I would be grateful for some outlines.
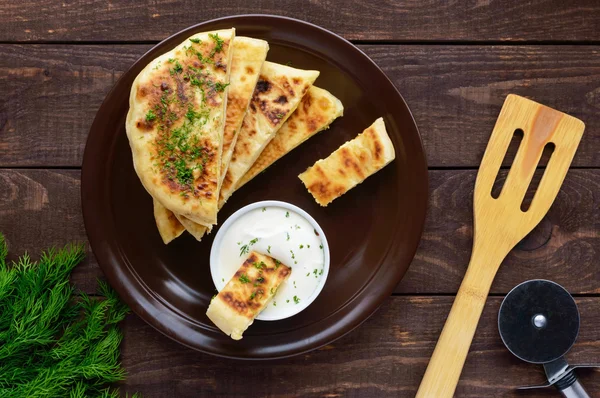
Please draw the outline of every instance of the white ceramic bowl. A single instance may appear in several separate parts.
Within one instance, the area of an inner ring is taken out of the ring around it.
[[[318,223],[307,212],[300,208],[287,202],[268,200],[250,204],[240,209],[230,216],[222,225],[216,235],[211,248],[210,259],[210,270],[213,281],[218,291],[221,291],[228,281],[223,281],[219,276],[219,270],[218,270],[220,246],[228,230],[234,222],[247,213],[258,208],[273,207],[277,207],[295,212],[309,222],[318,233],[323,246],[324,263],[323,264],[323,274],[317,286],[311,296],[303,300],[296,306],[294,306],[294,311],[278,316],[267,317],[260,313],[256,318],[258,320],[273,321],[288,318],[301,312],[311,304],[321,292],[326,282],[330,266],[330,253],[328,243],[324,232]]]

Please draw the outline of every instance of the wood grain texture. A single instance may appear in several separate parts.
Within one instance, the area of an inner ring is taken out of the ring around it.
[[[139,392],[148,397],[193,397],[204,396],[235,397],[379,397],[414,397],[420,380],[452,302],[453,297],[391,297],[373,316],[357,329],[339,340],[319,350],[295,358],[264,362],[244,362],[216,358],[193,351],[167,339],[135,316],[130,316],[124,324],[125,336],[122,354],[123,364],[129,374],[122,391]],[[527,364],[515,358],[506,350],[499,337],[496,320],[501,298],[491,298],[486,306],[460,381],[456,393],[456,397],[525,397],[532,398],[557,396],[554,390],[531,390],[525,395],[513,391],[516,386],[540,383],[544,378],[541,366]],[[582,315],[582,325],[578,341],[567,357],[572,363],[595,361],[600,357],[600,313],[596,310],[600,304],[600,297],[576,299]],[[600,372],[580,372],[582,382],[592,396],[600,396]]]
[[[492,129],[506,95],[513,93],[526,96],[583,120],[586,125],[586,131],[574,162],[577,167],[600,167],[600,50],[594,46],[402,46],[384,45],[380,46],[359,46],[386,72],[409,104],[421,132],[430,167],[478,167]],[[0,45],[0,81],[3,85],[3,95],[0,99],[0,167],[62,167],[80,166],[86,138],[97,109],[116,80],[151,45]]]
[[[500,269],[491,290],[494,294],[503,294],[522,281],[535,278],[548,278],[561,284],[574,293],[600,293],[600,270],[597,260],[600,249],[600,215],[597,210],[600,206],[600,170],[571,170],[565,180],[563,187],[549,213],[539,226],[509,254]],[[27,249],[33,254],[50,245],[63,245],[71,241],[87,242],[81,214],[79,170],[16,170],[0,169],[0,229],[7,237],[13,258]],[[395,292],[404,294],[455,293],[464,275],[471,251],[472,233],[472,201],[476,170],[441,170],[430,172],[430,204],[423,239],[414,261]],[[74,271],[73,280],[88,291],[95,291],[95,279],[102,274],[92,254],[88,252],[87,260]]]
[[[55,41],[160,40],[188,26],[210,19],[231,15],[255,13],[284,15],[305,20],[332,30],[348,39],[369,40],[464,40],[472,41],[499,40],[505,41],[542,40],[568,41],[575,40],[600,40],[600,12],[594,0],[567,1],[555,0],[530,0],[525,2],[420,0],[401,1],[366,1],[354,0],[339,2],[332,0],[271,0],[249,3],[242,0],[204,1],[200,4],[186,0],[146,1],[133,2],[125,0],[110,1],[90,0],[75,2],[60,2],[26,0],[17,2],[5,2],[0,17],[0,41]]]

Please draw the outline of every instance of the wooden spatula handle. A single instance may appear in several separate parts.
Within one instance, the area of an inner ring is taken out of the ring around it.
[[[451,398],[455,390],[484,306],[493,278],[489,279],[484,275],[475,275],[477,268],[470,266],[461,285],[453,305],[417,393],[416,398]]]

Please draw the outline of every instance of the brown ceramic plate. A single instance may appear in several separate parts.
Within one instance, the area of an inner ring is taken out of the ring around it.
[[[100,107],[89,134],[84,156],[82,174],[82,198],[85,226],[95,255],[110,283],[141,318],[172,339],[200,351],[226,357],[257,359],[285,357],[305,352],[329,343],[355,328],[373,313],[403,277],[415,253],[423,229],[428,193],[427,166],[419,134],[409,109],[396,89],[376,64],[354,46],[337,35],[309,23],[277,16],[250,15],[222,18],[190,27],[161,42],[142,57],[121,77]],[[151,198],[144,190],[134,171],[125,129],[130,87],[135,77],[149,61],[172,48],[195,32],[235,27],[239,35],[266,39],[270,45],[268,60],[322,72],[315,84],[337,95],[345,107],[344,116],[335,121],[330,129],[310,139],[234,194],[219,214],[220,224],[241,207],[252,202],[269,199],[291,202],[310,213],[324,229],[330,245],[331,257],[330,275],[324,289],[312,305],[296,316],[276,322],[256,321],[239,341],[234,341],[222,334],[206,317],[205,312],[215,291],[209,271],[209,252],[217,229],[199,243],[186,233],[167,246],[162,243],[154,223]],[[398,156],[394,162],[325,208],[318,206],[298,179],[298,174],[354,137],[382,115]]]

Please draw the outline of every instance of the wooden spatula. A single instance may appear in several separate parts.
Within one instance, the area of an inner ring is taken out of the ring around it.
[[[478,172],[474,193],[474,236],[472,254],[468,268],[418,391],[416,397],[433,398],[453,397],[467,354],[492,283],[501,263],[511,249],[537,225],[550,208],[562,184],[582,136],[585,126],[580,120],[527,99],[510,94],[506,99],[493,131]],[[516,156],[500,194],[496,199],[492,197],[492,187],[516,129],[521,129],[524,135]],[[529,208],[525,212],[521,209],[524,198],[544,149],[551,142],[555,147]]]

